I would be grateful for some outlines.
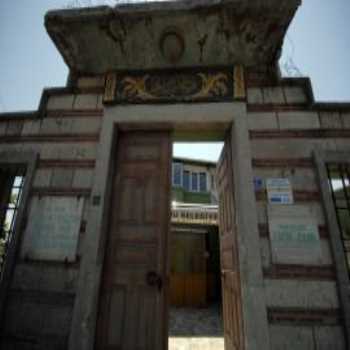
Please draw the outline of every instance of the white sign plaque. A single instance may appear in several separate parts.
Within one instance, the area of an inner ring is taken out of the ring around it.
[[[75,261],[83,208],[84,198],[68,197],[44,197],[42,198],[34,197],[31,203],[30,213],[26,230],[25,231],[22,252],[23,257],[31,259],[61,261]]]
[[[271,247],[272,261],[279,264],[318,265],[321,263],[322,253],[317,223],[315,219],[310,214],[310,210],[305,206],[292,206],[284,207],[269,206],[269,226]],[[282,209],[289,209],[287,210],[280,210]]]
[[[266,187],[268,199],[269,204],[293,204],[293,195],[291,185],[289,179],[285,178],[268,178],[270,179],[266,179]]]

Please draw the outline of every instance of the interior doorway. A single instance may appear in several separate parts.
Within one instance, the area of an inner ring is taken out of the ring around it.
[[[169,253],[170,274],[169,301],[169,350],[183,349],[188,350],[196,348],[208,350],[224,350],[224,340],[220,262],[219,225],[219,201],[216,182],[216,166],[224,143],[216,143],[210,144],[196,143],[185,146],[180,144],[174,144],[174,152],[172,161],[171,222]]]

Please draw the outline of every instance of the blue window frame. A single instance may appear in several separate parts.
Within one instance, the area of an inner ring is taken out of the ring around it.
[[[199,188],[200,192],[206,192],[207,190],[207,178],[206,173],[200,173],[200,175]]]
[[[173,186],[177,186],[178,187],[182,186],[182,177],[183,167],[182,163],[173,163],[172,166],[172,182]]]
[[[192,185],[191,187],[192,191],[198,191],[198,187],[199,183],[198,178],[198,173],[192,173],[191,176],[192,174],[191,179],[192,177],[191,185]]]
[[[188,171],[184,171],[183,174],[183,186],[186,191],[190,191],[190,172]]]

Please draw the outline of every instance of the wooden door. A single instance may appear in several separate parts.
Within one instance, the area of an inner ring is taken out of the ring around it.
[[[207,301],[206,264],[206,257],[205,259],[206,247],[205,234],[188,232],[182,233],[175,231],[172,236],[171,247],[171,264],[170,287],[170,302],[172,306],[183,307],[187,306],[194,307],[205,306]]]
[[[239,263],[236,233],[234,195],[231,146],[229,137],[226,137],[225,144],[217,166],[217,185],[219,197],[219,221],[220,243],[220,258],[222,283],[223,305],[224,332],[225,342],[225,350],[240,350],[244,348],[243,339],[243,327],[240,284]]]
[[[170,217],[170,188],[171,142],[169,131],[159,132],[127,132],[118,134],[117,157],[113,182],[109,232],[101,288],[96,340],[96,349],[145,350],[162,350],[167,348],[167,307],[168,280],[167,263],[168,237]]]

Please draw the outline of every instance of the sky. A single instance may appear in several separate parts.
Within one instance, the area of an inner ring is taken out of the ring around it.
[[[46,33],[43,22],[46,11],[64,7],[75,2],[67,0],[14,0],[8,1],[0,0],[0,112],[31,110],[37,109],[43,87],[65,86],[68,71],[60,55]],[[281,61],[282,72],[287,63],[289,74],[299,74],[310,77],[313,85],[315,99],[319,101],[350,101],[350,0],[304,0],[295,17],[288,31],[283,49]],[[174,155],[179,156],[213,160],[217,160],[222,144],[186,145],[174,145]],[[99,0],[85,0],[85,3],[95,3]],[[105,2],[113,3],[113,0],[105,0]],[[74,0],[80,2],[84,4],[84,0]]]

